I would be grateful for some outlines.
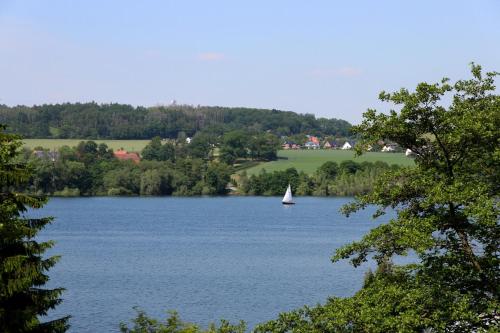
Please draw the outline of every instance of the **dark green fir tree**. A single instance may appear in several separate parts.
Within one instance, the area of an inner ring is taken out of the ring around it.
[[[16,191],[29,181],[31,172],[28,166],[17,162],[17,156],[22,142],[17,136],[4,133],[5,127],[0,124],[0,332],[8,333],[19,332],[65,332],[69,326],[67,317],[49,321],[44,321],[40,319],[61,302],[60,296],[63,288],[51,289],[43,289],[44,285],[49,279],[46,271],[56,264],[58,257],[43,258],[44,252],[53,246],[53,242],[40,242],[35,239],[38,232],[51,222],[51,218],[28,218],[24,215],[28,208],[41,208],[47,199],[20,193]]]

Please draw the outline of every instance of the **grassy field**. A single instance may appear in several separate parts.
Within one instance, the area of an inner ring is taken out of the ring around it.
[[[278,155],[279,159],[276,161],[261,163],[259,165],[246,169],[248,175],[257,174],[263,169],[269,172],[288,169],[286,168],[294,167],[299,171],[303,171],[309,174],[314,173],[319,166],[328,161],[334,161],[339,163],[345,160],[353,160],[357,162],[370,161],[368,162],[382,161],[389,164],[410,165],[414,164],[413,160],[407,157],[402,153],[392,153],[370,152],[356,158],[353,151],[333,150],[279,150]]]
[[[81,141],[86,141],[82,139],[23,139],[24,145],[25,146],[32,149],[38,146],[49,149],[56,149],[62,146],[66,145],[72,147],[77,145]],[[131,152],[140,152],[151,140],[92,140],[99,144],[104,143],[114,150],[117,150],[121,148]]]

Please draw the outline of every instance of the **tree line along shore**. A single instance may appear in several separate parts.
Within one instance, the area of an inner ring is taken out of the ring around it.
[[[283,169],[267,172],[263,168],[257,173],[247,173],[255,163],[267,163],[263,156],[273,159],[277,158],[276,145],[271,145],[267,151],[260,145],[257,152],[253,152],[247,148],[238,146],[239,140],[234,144],[234,133],[230,133],[216,152],[207,152],[204,139],[198,146],[196,138],[189,144],[183,142],[163,141],[159,138],[155,138],[145,145],[140,154],[130,153],[120,149],[114,151],[104,143],[97,144],[93,141],[82,141],[74,147],[63,146],[58,149],[25,148],[19,158],[32,166],[34,172],[25,191],[32,193],[56,196],[135,195],[174,195],[178,196],[235,194],[244,195],[280,195],[289,182],[295,194],[323,196],[362,194],[371,189],[377,176],[387,170],[401,168],[396,164],[391,165],[382,161],[352,161],[353,151],[348,155],[342,154],[341,158],[326,161],[314,159],[311,162],[314,167],[314,172],[305,172],[287,164]],[[241,151],[245,151],[249,156],[240,157]],[[303,153],[317,153],[312,151]]]

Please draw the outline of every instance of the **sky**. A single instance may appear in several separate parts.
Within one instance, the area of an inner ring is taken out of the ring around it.
[[[500,71],[500,1],[491,0],[347,1],[242,0],[210,1],[179,0],[175,1],[80,0],[0,0],[0,104],[15,105],[74,102],[122,103],[147,106],[168,104],[174,99],[179,104],[269,108],[314,114],[319,117],[338,118],[359,124],[366,108],[388,109],[390,105],[381,104],[377,98],[380,91],[394,91],[404,87],[411,89],[420,81],[435,82],[445,77],[455,80],[469,77],[469,65],[473,60],[488,71]]]

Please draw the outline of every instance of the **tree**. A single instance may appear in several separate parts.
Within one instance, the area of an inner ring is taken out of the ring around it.
[[[224,163],[210,163],[207,168],[206,172],[204,176],[205,188],[203,194],[214,195],[222,195],[228,193],[226,188],[231,178],[232,169]]]
[[[146,145],[142,151],[142,158],[146,160],[160,160],[161,150],[162,146],[161,142],[161,138],[157,136],[152,139],[151,142]]]
[[[434,332],[497,332],[500,328],[498,318],[500,306],[500,228],[499,223],[500,209],[500,96],[494,94],[494,72],[483,74],[480,66],[472,64],[472,79],[450,83],[447,78],[436,84],[420,83],[414,92],[403,89],[391,94],[382,92],[379,99],[399,105],[400,112],[391,111],[388,115],[369,110],[364,114],[364,122],[352,129],[361,136],[360,149],[381,139],[392,141],[415,152],[415,167],[389,171],[377,181],[373,190],[342,209],[348,215],[369,205],[380,206],[374,217],[382,216],[388,207],[394,209],[397,215],[388,222],[373,229],[360,240],[338,249],[332,260],[350,259],[355,267],[372,257],[383,267],[369,278],[362,289],[351,298],[332,298],[323,306],[302,309],[281,315],[279,319],[260,326],[258,332],[420,332],[426,330]],[[391,264],[391,257],[405,255],[411,251],[418,259],[415,264],[398,266]]]
[[[250,158],[258,160],[264,160],[269,161],[277,159],[277,152],[279,145],[279,139],[275,135],[268,133],[264,133],[262,134],[256,134],[250,137],[248,145],[249,155]]]
[[[358,163],[354,161],[351,160],[341,161],[339,168],[339,172],[345,174],[355,174],[357,171],[361,169],[361,165]]]
[[[79,157],[79,159],[87,165],[90,164],[97,158],[98,154],[98,144],[93,141],[81,141],[76,148],[77,154]]]
[[[140,192],[141,195],[161,195],[161,176],[159,171],[155,169],[147,170],[141,175]]]
[[[322,176],[328,180],[334,180],[338,174],[339,172],[339,167],[337,163],[333,161],[327,161],[319,167],[316,173]]]
[[[158,333],[242,333],[246,332],[246,327],[245,323],[241,321],[239,324],[234,325],[225,320],[221,320],[219,325],[211,323],[206,330],[200,328],[194,324],[182,321],[176,312],[169,312],[169,316],[164,323],[150,317],[143,311],[136,308],[137,316],[132,320],[133,324],[133,328],[129,328],[125,323],[120,323],[120,332],[125,333],[141,333],[145,332]]]
[[[220,150],[220,159],[227,164],[231,165],[239,158],[247,158],[247,149],[249,137],[246,133],[240,130],[239,130],[226,133],[223,138]]]
[[[51,222],[51,218],[28,219],[23,215],[29,208],[40,208],[47,200],[19,193],[15,190],[26,184],[31,176],[31,171],[25,164],[17,163],[16,158],[22,143],[18,137],[3,133],[5,127],[0,125],[0,295],[0,332],[64,332],[68,327],[68,317],[58,319],[42,323],[38,317],[46,314],[61,302],[60,296],[63,291],[62,287],[53,290],[41,288],[50,279],[45,272],[57,263],[58,257],[43,258],[44,251],[52,247],[53,242],[38,242],[34,238],[43,227]]]
[[[190,156],[194,158],[198,158],[209,159],[212,153],[213,148],[217,141],[215,136],[208,133],[202,132],[198,132],[192,139],[190,143],[187,146],[188,151]]]
[[[169,160],[174,161],[175,159],[175,146],[171,143],[168,142],[162,145],[161,138],[157,136],[152,139],[151,142],[146,145],[142,151],[142,158],[145,160],[150,160],[165,161]]]

